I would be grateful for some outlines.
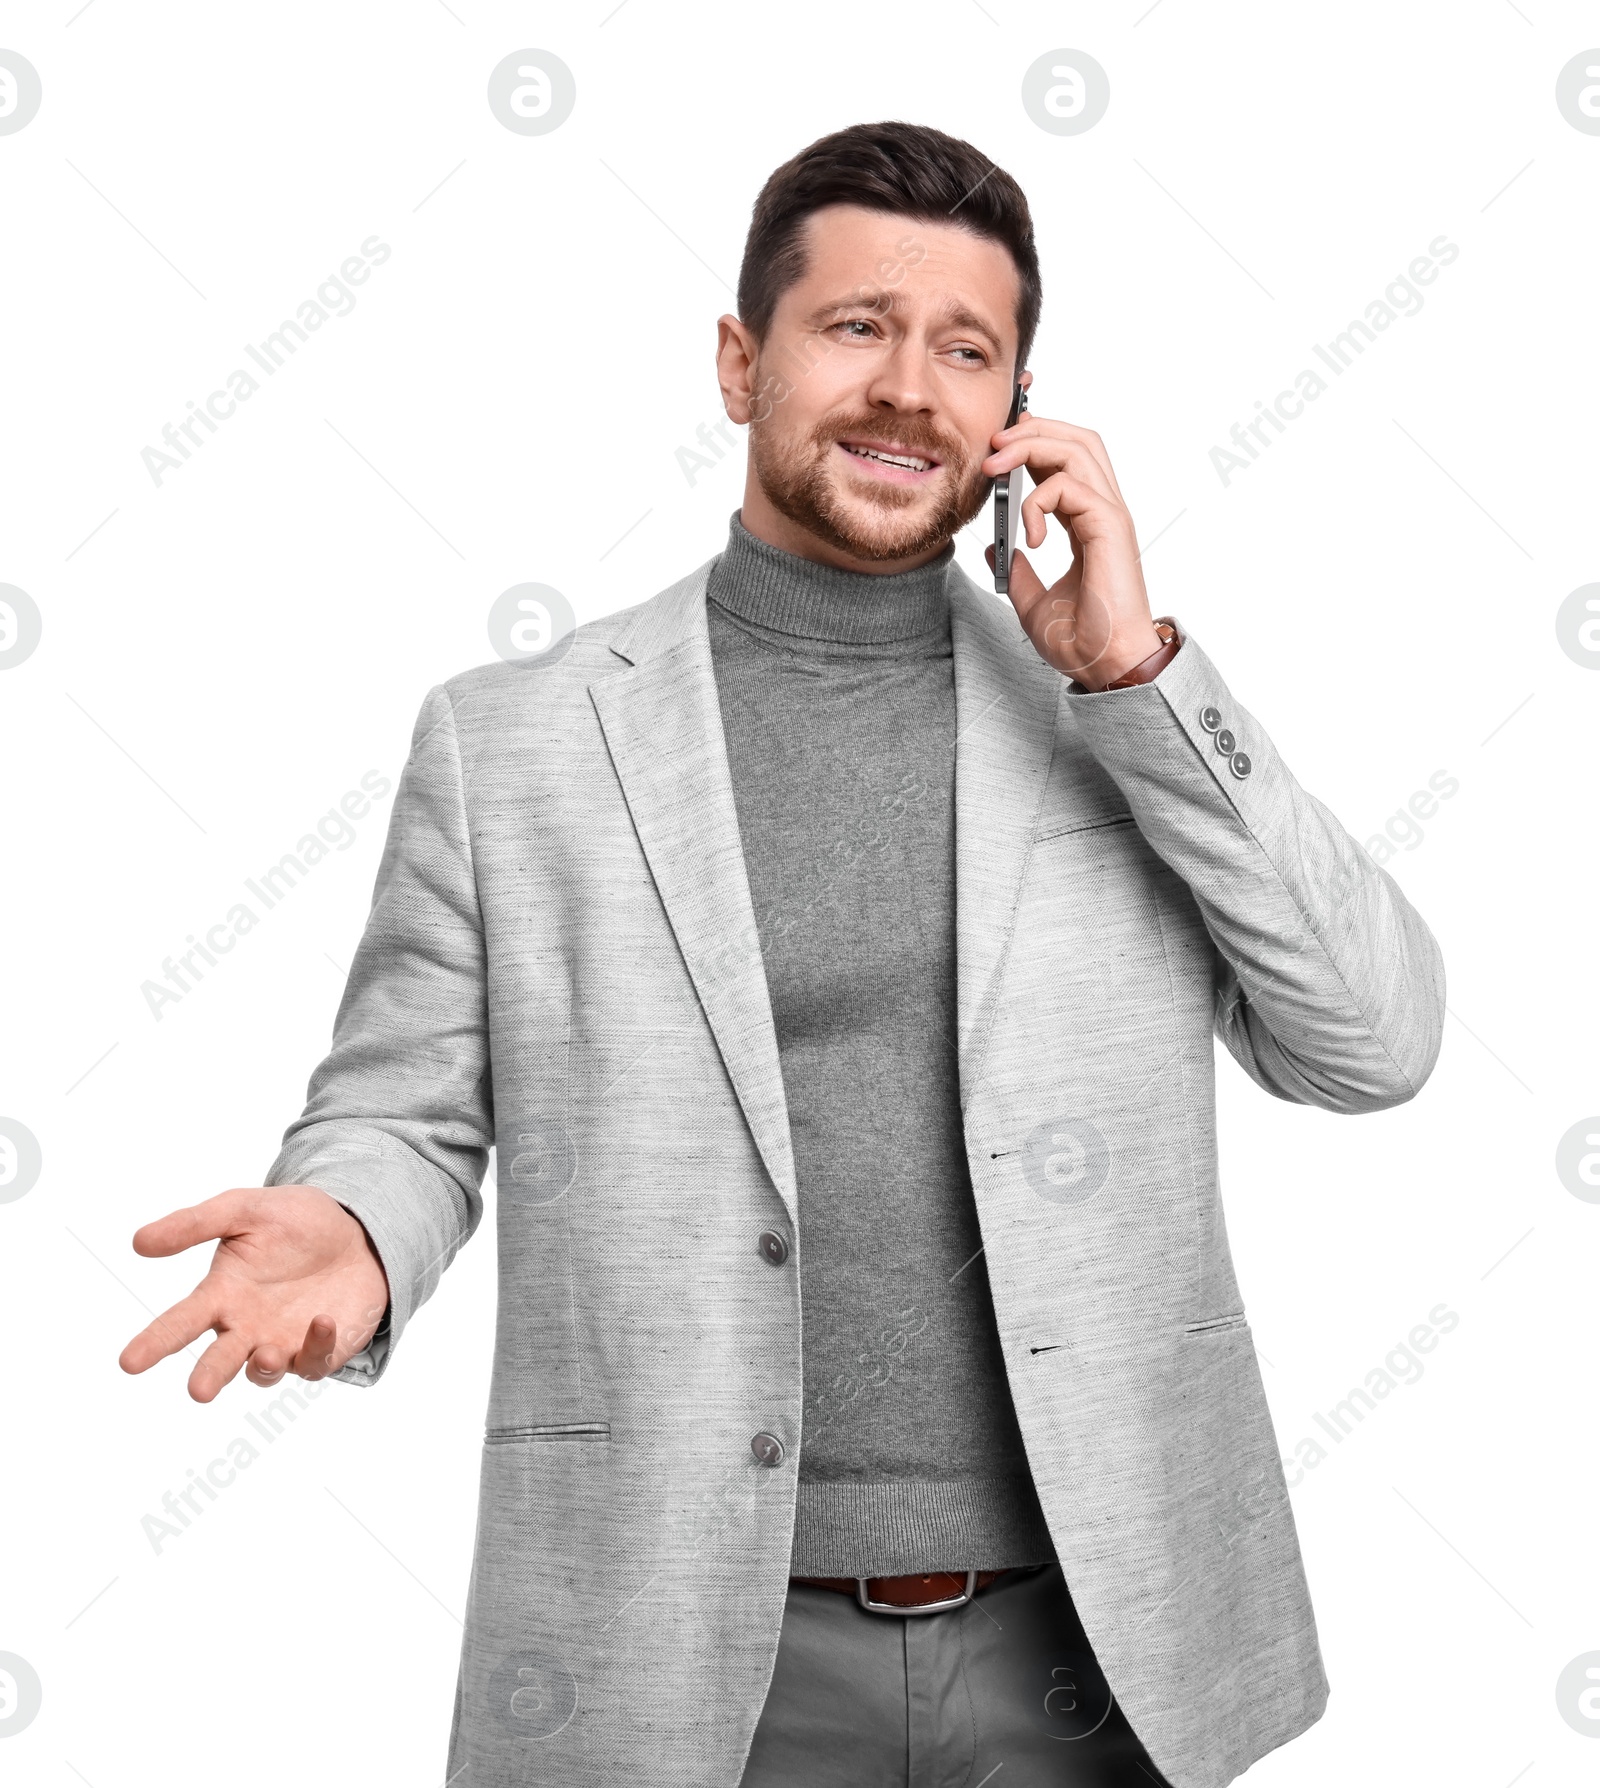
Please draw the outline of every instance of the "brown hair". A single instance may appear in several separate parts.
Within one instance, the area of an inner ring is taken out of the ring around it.
[[[1030,211],[1018,182],[971,145],[928,126],[888,121],[851,126],[818,139],[769,175],[755,203],[740,270],[737,297],[740,318],[760,343],[769,329],[779,298],[805,271],[804,225],[811,214],[831,204],[850,204],[933,223],[952,223],[1003,245],[1010,253],[1021,279],[1015,320],[1019,336],[1017,372],[1026,365],[1041,311],[1042,285]]]

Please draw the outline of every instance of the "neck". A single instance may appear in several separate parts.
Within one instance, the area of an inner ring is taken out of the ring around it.
[[[949,544],[935,560],[898,574],[866,576],[847,568],[806,559],[751,534],[736,512],[730,519],[728,544],[712,568],[707,589],[708,600],[756,627],[800,641],[828,642],[857,649],[948,640],[953,544]]]

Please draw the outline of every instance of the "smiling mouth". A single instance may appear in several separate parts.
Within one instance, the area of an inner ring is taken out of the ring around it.
[[[905,474],[919,475],[937,469],[940,464],[938,460],[911,453],[839,440],[838,445],[853,457],[880,465]]]

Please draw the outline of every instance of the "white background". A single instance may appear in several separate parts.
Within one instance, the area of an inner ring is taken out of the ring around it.
[[[1442,942],[1451,1009],[1437,1071],[1414,1103],[1351,1120],[1267,1098],[1219,1051],[1224,1200],[1283,1453],[1320,1434],[1328,1453],[1292,1490],[1332,1691],[1325,1719],[1249,1773],[1263,1788],[1436,1781],[1462,1788],[1593,1783],[1600,1747],[1560,1719],[1557,1675],[1600,1641],[1594,1532],[1596,1207],[1561,1185],[1556,1143],[1596,1110],[1593,775],[1600,679],[1559,650],[1554,615],[1567,592],[1594,579],[1598,138],[1570,127],[1553,100],[1559,68],[1600,41],[1600,9],[1553,0],[1316,7],[1178,0],[833,9],[594,2],[570,10],[469,0],[257,7],[68,0],[8,7],[0,33],[43,77],[39,116],[0,144],[4,399],[0,573],[43,612],[40,649],[0,679],[5,909],[0,1111],[39,1137],[44,1172],[0,1217],[5,1379],[0,1644],[40,1673],[44,1710],[0,1749],[8,1782],[39,1784],[442,1782],[469,1559],[493,1317],[492,1214],[414,1327],[379,1395],[332,1385],[270,1446],[245,1421],[264,1395],[239,1380],[208,1408],[187,1399],[183,1357],[131,1380],[115,1364],[125,1340],[194,1283],[204,1259],[141,1262],[128,1244],[140,1222],[262,1175],[322,1053],[378,863],[386,800],[189,995],[154,1019],[140,989],[371,770],[397,776],[424,691],[489,654],[487,607],[513,582],[554,584],[585,620],[646,598],[719,550],[742,487],[742,449],[690,483],[674,454],[721,413],[711,357],[756,192],[771,169],[828,129],[897,116],[966,136],[1024,184],[1045,263],[1034,408],[1101,431],[1140,529],[1153,605],[1190,628],[1301,780],[1365,840],[1443,769],[1460,787],[1388,866]],[[394,251],[338,317],[158,487],[139,458],[374,233]],[[1224,485],[1207,457],[1442,233],[1460,257],[1251,468]],[[521,47],[554,50],[576,74],[576,110],[549,136],[513,135],[487,109],[489,69]],[[1085,49],[1110,72],[1110,111],[1081,137],[1047,135],[1020,104],[1023,71],[1058,47]],[[1336,1445],[1314,1423],[1441,1302],[1460,1318],[1409,1382]],[[158,1553],[140,1522],[243,1434],[261,1457]],[[958,551],[982,577],[980,522]]]

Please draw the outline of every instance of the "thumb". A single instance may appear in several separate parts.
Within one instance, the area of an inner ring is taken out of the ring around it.
[[[141,1227],[132,1238],[134,1251],[144,1257],[167,1257],[209,1240],[218,1240],[241,1230],[246,1193],[239,1191],[228,1191],[210,1198],[195,1206],[180,1209]]]
[[[1024,551],[1019,547],[1013,550],[1011,567],[1008,578],[1008,594],[1020,595],[1026,600],[1035,599],[1045,588],[1032,567]],[[990,543],[983,548],[985,558],[992,572],[996,563],[996,548]]]
[[[1023,550],[1019,547],[1013,553],[1006,592],[1025,630],[1029,631],[1030,619],[1041,598],[1047,596],[1047,587],[1042,583]]]

